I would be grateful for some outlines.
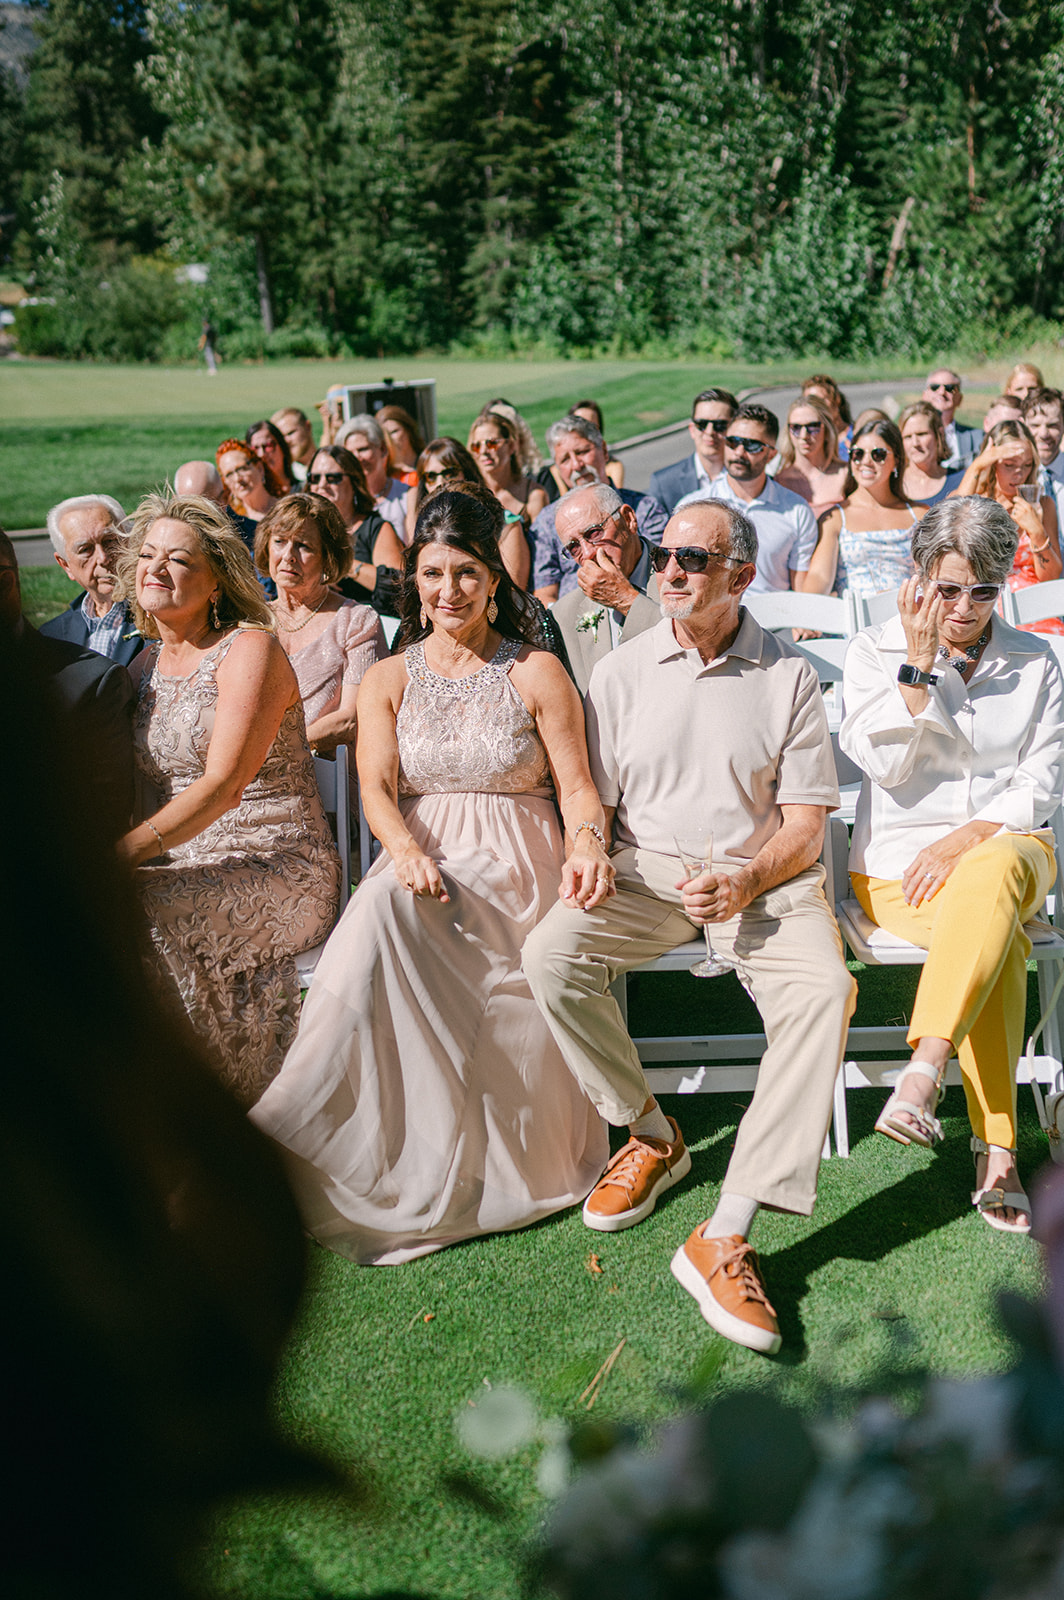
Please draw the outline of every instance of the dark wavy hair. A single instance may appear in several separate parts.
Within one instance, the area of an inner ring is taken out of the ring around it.
[[[854,434],[849,447],[850,458],[859,441],[870,435],[882,440],[894,455],[895,467],[889,478],[889,488],[897,499],[909,503],[902,489],[902,478],[905,470],[906,460],[902,437],[897,425],[888,419],[873,419],[862,425]],[[847,462],[847,474],[843,488],[844,499],[848,497],[858,488],[852,465]]]
[[[419,456],[416,467],[417,479],[415,494],[415,506],[419,510],[431,492],[424,482],[424,474],[432,457],[438,458],[444,466],[460,475],[460,481],[467,484],[486,488],[480,469],[469,450],[456,439],[450,436],[440,436],[430,441]]]
[[[281,449],[284,475],[290,484],[293,480],[292,462],[290,446],[278,427],[268,419],[264,419],[249,425],[244,438],[249,446],[252,442],[253,435],[259,431],[265,429]]]
[[[542,649],[542,628],[537,624],[535,601],[511,581],[499,553],[498,536],[504,524],[503,507],[485,486],[471,484],[455,489],[441,489],[425,499],[417,519],[413,541],[405,553],[402,592],[399,605],[400,627],[393,649],[395,654],[430,635],[432,626],[421,622],[421,602],[415,578],[421,551],[428,545],[439,544],[458,549],[482,563],[499,581],[493,597],[499,612],[492,626],[504,636]]]

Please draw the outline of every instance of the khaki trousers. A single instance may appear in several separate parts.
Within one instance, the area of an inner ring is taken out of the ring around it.
[[[742,1118],[723,1188],[779,1210],[807,1214],[813,1209],[820,1156],[831,1114],[833,1089],[856,999],[856,986],[845,966],[838,927],[822,893],[823,870],[817,865],[758,898],[736,918],[710,927],[713,945],[736,962],[739,976],[760,1010],[768,1040],[752,1102]],[[531,988],[570,1067],[604,1118],[618,1127],[638,1118],[651,1092],[609,986],[616,977],[690,940],[696,926],[684,915],[676,882],[683,876],[677,858],[624,848],[614,854],[617,894],[589,913],[557,903],[525,942],[523,963]],[[706,1000],[712,1006],[713,979],[703,981]]]
[[[930,952],[921,972],[908,1039],[911,1046],[924,1037],[949,1039],[957,1050],[973,1134],[985,1141],[1010,1149],[1016,1146],[1016,1065],[1022,1050],[1027,988],[1026,962],[1032,946],[1021,925],[1041,907],[1054,880],[1055,856],[1049,843],[1034,835],[999,834],[965,852],[937,895],[915,907],[906,904],[901,882],[851,874],[856,897],[878,925]]]

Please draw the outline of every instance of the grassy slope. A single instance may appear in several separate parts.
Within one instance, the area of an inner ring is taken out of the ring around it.
[[[0,364],[0,525],[13,529],[42,526],[48,506],[66,495],[93,490],[114,494],[127,508],[187,459],[210,456],[226,435],[242,435],[248,423],[284,404],[301,405],[312,417],[314,405],[332,383],[378,381],[383,375],[436,378],[440,429],[463,438],[484,400],[502,394],[523,410],[538,436],[569,405],[591,392],[602,404],[611,438],[627,437],[687,416],[692,393],[717,381],[737,389],[795,379],[806,367],[708,366],[699,362],[607,361],[585,362],[485,362],[430,359],[397,363],[298,362],[222,369],[213,381],[196,369],[119,368],[53,363]],[[859,368],[838,368],[841,378],[875,376]]]

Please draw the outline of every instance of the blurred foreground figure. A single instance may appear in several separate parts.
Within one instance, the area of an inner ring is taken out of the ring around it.
[[[142,975],[143,932],[130,883],[118,868],[45,686],[22,669],[18,641],[0,630],[0,893],[9,911],[0,932],[0,960],[10,977],[0,1135],[0,1245],[6,1307],[0,1337],[8,1459],[13,1465],[0,1522],[0,1586],[10,1596],[170,1600],[190,1593],[179,1572],[204,1518],[224,1496],[307,1480],[314,1470],[275,1437],[267,1397],[298,1302],[305,1258],[299,1224],[273,1152],[218,1083],[187,1030],[157,1003]]]

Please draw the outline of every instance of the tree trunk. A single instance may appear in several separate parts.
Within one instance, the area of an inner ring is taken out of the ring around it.
[[[265,247],[261,234],[255,233],[256,270],[261,317],[265,334],[269,337],[274,331],[274,317],[267,265]]]
[[[886,291],[893,277],[915,203],[915,197],[909,196],[905,201],[894,228],[889,249],[888,259],[882,282],[882,290]]]

